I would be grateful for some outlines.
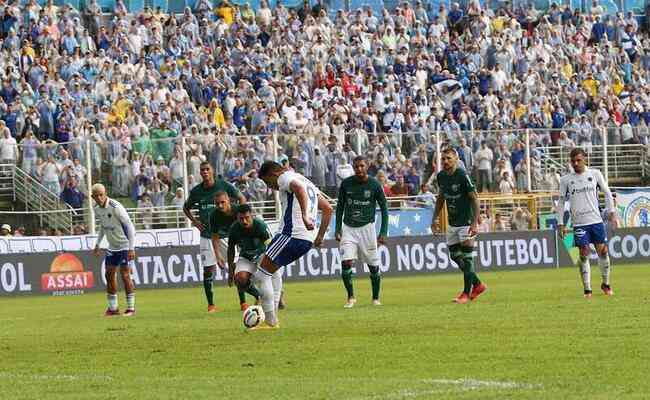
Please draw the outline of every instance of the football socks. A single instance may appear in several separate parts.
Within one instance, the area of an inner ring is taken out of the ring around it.
[[[118,295],[116,294],[107,294],[108,308],[113,311],[114,311],[118,309]]]
[[[277,317],[275,311],[274,297],[273,282],[270,274],[260,268],[254,275],[259,285],[258,289],[261,296],[261,304],[266,316],[266,321],[271,325],[277,325]]]
[[[278,310],[279,303],[281,296],[283,284],[282,274],[285,268],[281,267],[271,276],[271,279],[273,291],[273,295],[275,310]]]
[[[127,309],[134,310],[135,308],[135,293],[129,293],[126,295]]]
[[[204,267],[203,283],[206,299],[209,305],[214,305],[213,283],[214,273],[214,265],[209,267]]]
[[[591,287],[591,279],[590,262],[588,257],[581,255],[579,259],[579,265],[583,286],[585,291],[591,292],[592,288]]]
[[[352,267],[350,267],[342,266],[342,272],[341,274],[344,285],[347,292],[348,299],[349,298],[353,298],[354,296],[353,281],[353,274]]]
[[[603,257],[599,257],[599,258],[598,262],[601,273],[602,278],[602,282],[606,285],[610,285],[610,259],[608,254],[607,254]]]
[[[379,298],[381,282],[381,277],[380,272],[378,266],[372,266],[368,266],[370,272],[370,276],[372,291],[372,300],[378,300]]]

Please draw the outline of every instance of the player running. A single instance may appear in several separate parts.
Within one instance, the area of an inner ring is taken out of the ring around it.
[[[101,184],[94,184],[91,189],[91,197],[97,203],[93,210],[99,222],[98,235],[93,255],[99,257],[101,253],[100,244],[105,236],[109,245],[105,255],[105,272],[108,307],[105,313],[106,317],[119,315],[117,288],[117,268],[119,268],[126,294],[127,308],[123,316],[135,316],[135,287],[131,277],[131,270],[128,263],[135,259],[135,228],[124,207],[115,200],[107,197],[105,187]]]
[[[332,212],[332,208],[315,185],[303,176],[288,169],[273,161],[268,161],[263,163],[259,171],[259,177],[271,188],[279,191],[283,214],[280,220],[279,231],[272,240],[262,258],[260,266],[255,276],[258,280],[263,309],[266,315],[266,325],[261,328],[278,328],[279,324],[275,313],[273,288],[271,277],[275,272],[306,254],[311,248],[320,246],[329,225]],[[319,210],[323,212],[318,232],[315,228]],[[276,288],[275,298],[279,299],[279,293]]]
[[[367,172],[368,164],[365,156],[358,156],[353,160],[354,175],[343,180],[339,189],[336,213],[336,229],[335,238],[340,244],[340,250],[342,261],[342,278],[347,294],[347,302],[343,307],[352,308],[356,302],[353,286],[353,273],[352,268],[355,260],[359,259],[368,265],[372,289],[372,305],[381,305],[379,298],[381,279],[379,268],[380,259],[377,250],[377,244],[385,244],[388,227],[388,207],[382,186],[375,178],[369,177]],[[378,202],[381,212],[381,224],[379,236],[376,235],[375,222],[375,211]]]
[[[220,191],[215,194],[214,200],[216,207],[212,212],[210,216],[210,229],[212,236],[212,243],[216,257],[217,265],[223,270],[226,266],[225,258],[229,248],[229,234],[231,227],[237,220],[237,216],[235,211],[231,205],[230,199],[227,193],[223,191]],[[259,298],[259,293],[253,284],[245,286],[244,290],[238,290],[240,306],[242,311],[248,308],[245,297],[245,293],[247,292],[257,299]]]
[[[441,158],[443,170],[436,175],[441,195],[437,196],[431,227],[433,233],[437,230],[437,220],[446,202],[447,208],[449,225],[447,235],[447,244],[450,257],[459,267],[463,271],[464,279],[464,289],[453,301],[459,304],[465,304],[470,300],[474,300],[486,290],[487,286],[479,280],[474,267],[475,238],[478,232],[480,207],[475,189],[470,179],[464,170],[458,168],[458,153],[452,148],[446,148],[442,153]]]
[[[569,200],[570,214],[574,229],[574,238],[575,244],[579,249],[580,254],[578,263],[584,288],[584,297],[589,299],[592,295],[590,262],[589,257],[591,252],[590,244],[594,245],[599,258],[598,262],[600,268],[602,279],[601,289],[605,295],[612,296],[613,292],[610,283],[610,261],[608,253],[606,230],[600,210],[598,193],[599,189],[604,193],[606,210],[613,228],[617,225],[616,213],[613,196],[601,172],[595,169],[587,168],[585,159],[586,153],[582,148],[574,148],[569,155],[574,172],[563,176],[560,181],[560,197],[558,205],[558,229],[561,238],[568,231],[561,217],[564,211],[565,201]]]
[[[253,216],[250,204],[239,205],[235,214],[237,219],[230,228],[227,252],[227,256],[229,269],[228,276],[228,285],[232,286],[234,281],[238,288],[240,294],[247,292],[259,299],[259,294],[252,282],[252,277],[257,271],[257,266],[261,256],[266,249],[268,244],[271,240],[271,235],[268,227],[264,221]],[[239,249],[239,258],[235,263],[236,250]],[[273,277],[277,275],[281,280],[281,275],[278,270]],[[242,307],[242,312],[246,309]]]
[[[217,262],[211,239],[212,239],[210,228],[210,216],[212,211],[215,207],[214,200],[216,193],[221,191],[226,192],[231,199],[237,199],[241,205],[246,202],[246,198],[231,184],[221,179],[215,181],[214,171],[209,162],[202,162],[200,165],[200,171],[202,182],[191,190],[183,208],[184,213],[194,226],[198,228],[201,234],[200,245],[201,258],[203,267],[203,282],[206,299],[208,303],[208,313],[216,312],[217,310],[214,304],[213,283],[215,271],[215,266]],[[191,212],[191,208],[198,208],[199,212],[198,220]]]

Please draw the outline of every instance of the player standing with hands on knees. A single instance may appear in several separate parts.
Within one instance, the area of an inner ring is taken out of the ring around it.
[[[585,298],[591,298],[592,294],[591,281],[591,273],[589,257],[591,252],[590,244],[594,245],[599,258],[598,262],[601,272],[602,280],[601,289],[605,295],[612,296],[613,292],[610,283],[610,271],[611,267],[608,252],[606,231],[601,212],[598,194],[599,189],[604,193],[606,210],[613,228],[617,227],[616,211],[612,194],[603,175],[599,170],[588,168],[586,164],[586,152],[580,148],[574,148],[570,154],[570,161],[574,172],[563,176],[560,180],[560,195],[557,212],[558,228],[560,237],[564,237],[567,230],[564,224],[563,218],[565,202],[569,201],[571,220],[573,224],[575,245],[579,248],[579,266],[583,284]]]
[[[200,232],[200,250],[203,269],[203,282],[206,299],[208,303],[208,313],[216,312],[217,310],[214,304],[213,283],[217,261],[212,241],[212,236],[210,226],[210,216],[215,207],[214,200],[216,194],[221,191],[227,193],[231,200],[238,200],[239,204],[246,204],[246,198],[231,184],[221,179],[215,181],[214,171],[209,162],[202,162],[200,165],[200,174],[202,179],[202,183],[193,188],[190,192],[188,198],[183,207],[183,211],[187,217]],[[192,208],[198,208],[199,212],[198,220],[192,213]]]
[[[124,316],[135,316],[135,287],[131,277],[129,262],[135,260],[135,228],[124,207],[115,200],[107,197],[105,187],[101,184],[94,184],[91,189],[91,197],[96,203],[94,210],[99,223],[97,239],[93,254],[98,257],[101,255],[100,243],[106,237],[108,245],[105,256],[105,274],[107,289],[108,308],[104,316],[115,316],[119,315],[117,288],[117,271],[118,267],[125,287],[127,306]]]
[[[471,300],[474,300],[486,290],[487,286],[478,279],[474,266],[475,239],[478,232],[480,208],[476,190],[466,172],[458,167],[458,153],[452,148],[447,148],[442,151],[441,160],[443,169],[437,175],[437,179],[440,190],[436,199],[431,228],[433,233],[437,231],[437,220],[445,204],[447,205],[448,219],[447,245],[450,257],[460,268],[464,276],[464,289],[453,301],[459,304],[464,304]]]
[[[388,207],[382,186],[374,177],[369,177],[367,172],[368,164],[365,156],[358,156],[353,160],[354,175],[343,180],[339,189],[336,213],[336,229],[335,238],[340,244],[340,250],[342,261],[342,278],[347,294],[347,301],[344,308],[352,308],[356,302],[353,286],[353,273],[352,268],[355,260],[359,259],[368,265],[372,289],[372,305],[381,305],[379,298],[381,279],[379,268],[380,259],[377,250],[378,243],[384,245],[386,239],[388,227]],[[381,221],[380,234],[376,236],[375,221],[375,211],[378,203],[381,210]]]
[[[261,167],[258,175],[269,187],[280,192],[280,197],[283,213],[280,220],[279,231],[274,237],[262,257],[258,270],[255,274],[262,301],[262,307],[266,316],[266,325],[261,325],[252,329],[273,329],[279,327],[275,304],[280,296],[281,288],[274,287],[271,278],[276,271],[302,257],[313,247],[319,247],[322,243],[331,219],[332,208],[315,185],[303,176],[288,169],[273,161],[266,161]],[[322,213],[320,227],[316,231],[316,221],[319,209]]]

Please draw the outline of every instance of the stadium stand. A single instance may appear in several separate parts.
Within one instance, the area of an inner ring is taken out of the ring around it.
[[[587,148],[593,166],[607,168],[611,182],[639,184],[647,177],[650,112],[650,40],[632,13],[622,14],[609,2],[586,4],[587,10],[554,4],[485,3],[407,2],[333,0],[320,4],[250,2],[214,4],[205,0],[67,2],[63,4],[30,0],[24,6],[15,1],[1,3],[0,172],[0,208],[33,211],[42,226],[59,227],[66,233],[86,231],[75,208],[83,204],[88,174],[109,186],[109,195],[126,200],[143,215],[140,226],[153,226],[152,210],[173,210],[176,225],[183,220],[177,213],[185,191],[198,182],[198,164],[209,159],[218,174],[238,185],[251,201],[272,202],[272,197],[254,171],[264,159],[282,160],[310,178],[332,196],[341,180],[340,173],[357,153],[371,157],[371,173],[381,178],[389,196],[395,182],[404,180],[398,194],[427,197],[427,186],[435,193],[436,148],[453,145],[482,192],[504,194],[557,191],[558,175],[567,169],[567,154],[574,145]],[[516,203],[503,214],[515,217]]]

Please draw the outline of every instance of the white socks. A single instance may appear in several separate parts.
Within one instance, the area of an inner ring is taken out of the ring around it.
[[[581,275],[584,288],[585,291],[592,291],[591,284],[591,279],[590,262],[588,257],[584,257],[580,256],[579,264],[580,268]]]
[[[127,309],[132,310],[136,309],[135,308],[135,293],[131,293],[126,295],[127,307]]]
[[[610,260],[608,254],[603,257],[599,257],[599,258],[598,262],[601,273],[602,278],[602,282],[606,285],[610,285]]]
[[[108,306],[109,310],[114,311],[116,311],[118,308],[118,295],[116,294],[107,294]]]
[[[282,275],[284,271],[284,267],[280,267],[272,276],[271,279],[273,288],[273,292],[275,311],[277,312],[282,291],[283,283]]]
[[[257,283],[261,298],[261,304],[265,314],[267,323],[271,325],[276,325],[278,321],[275,310],[274,289],[271,275],[259,268],[257,272],[254,275]]]

